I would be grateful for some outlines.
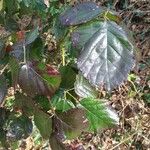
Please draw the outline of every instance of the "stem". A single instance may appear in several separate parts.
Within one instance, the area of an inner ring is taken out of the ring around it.
[[[26,56],[26,51],[25,42],[23,45],[24,57],[24,63],[26,64],[27,63]]]
[[[8,65],[7,63],[1,71],[0,69],[0,75],[2,75],[5,70],[8,66]]]
[[[65,66],[66,65],[65,62],[65,48],[63,46],[62,51],[62,65]]]

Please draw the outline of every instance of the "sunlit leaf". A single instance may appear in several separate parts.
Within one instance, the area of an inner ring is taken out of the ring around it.
[[[85,111],[86,116],[89,122],[90,127],[88,128],[92,131],[97,131],[99,129],[108,128],[106,127],[111,127],[116,124],[118,124],[119,119],[118,118],[117,114],[112,110],[104,104],[104,103],[97,99],[87,98],[83,99],[80,102],[81,108],[82,106]]]
[[[97,98],[98,96],[98,91],[96,91],[96,89],[89,84],[91,83],[87,82],[89,81],[85,79],[81,74],[82,73],[79,73],[76,78],[75,87],[75,91],[77,95],[83,98],[90,97]]]
[[[96,3],[90,2],[85,2],[80,4],[79,4],[72,8],[70,8],[66,11],[60,16],[60,20],[62,25],[77,25],[83,23],[84,23],[91,20],[96,17],[101,13],[103,12],[103,9],[99,7]]]
[[[84,77],[88,79],[91,84],[97,87],[99,87],[103,86],[109,91],[110,91],[115,88],[119,85],[125,80],[127,79],[127,76],[130,71],[133,67],[135,62],[134,60],[133,49],[134,48],[131,42],[129,41],[127,36],[124,30],[119,26],[115,23],[110,21],[105,21],[100,23],[99,29],[88,41],[83,48],[80,56],[79,56],[77,64],[79,69],[82,73]]]
[[[66,96],[65,98],[64,92],[66,91],[62,90],[58,90],[52,98],[51,101],[52,106],[57,110],[60,111],[64,112],[72,108],[75,108],[74,104],[68,99],[67,98]]]
[[[40,133],[44,139],[48,139],[49,138],[51,133],[52,133],[52,121],[51,116],[50,116],[42,111],[38,110],[37,110],[34,115],[34,119],[35,125],[36,125],[40,132]]]

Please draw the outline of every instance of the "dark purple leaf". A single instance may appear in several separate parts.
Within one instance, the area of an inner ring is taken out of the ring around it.
[[[80,56],[79,56],[77,64],[79,69],[82,73],[84,77],[88,79],[91,84],[99,88],[99,87],[103,86],[109,91],[110,91],[115,88],[119,85],[125,80],[127,80],[127,76],[130,71],[133,67],[135,63],[133,51],[134,47],[131,42],[130,42],[126,33],[121,27],[114,22],[109,21],[105,21],[100,23],[99,29],[86,43],[83,48]]]
[[[62,25],[77,25],[83,23],[84,23],[91,20],[96,17],[101,13],[103,12],[103,9],[99,7],[96,3],[90,2],[85,2],[80,4],[79,4],[72,8],[70,8],[66,11],[60,16],[60,20]]]

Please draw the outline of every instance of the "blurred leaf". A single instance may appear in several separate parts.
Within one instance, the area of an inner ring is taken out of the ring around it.
[[[5,54],[4,48],[5,42],[4,41],[0,39],[0,59],[4,58]]]
[[[72,8],[70,8],[66,11],[60,16],[60,20],[62,25],[77,25],[82,23],[86,23],[88,21],[92,20],[92,19],[97,17],[99,14],[103,12],[102,8],[99,7],[96,3],[90,2],[85,2],[80,4],[79,4]]]
[[[5,78],[3,74],[1,75],[0,76],[0,105],[2,103],[7,93],[7,83]]]
[[[18,117],[14,117],[10,119],[7,123],[7,130],[6,128],[7,134],[6,133],[7,138],[18,140],[25,139],[32,133],[32,131],[33,127],[32,122],[30,119],[25,116],[21,115],[23,116]]]
[[[63,145],[63,143],[59,142],[59,141],[56,136],[58,135],[56,134],[57,135],[53,134],[50,136],[49,142],[50,140],[50,145],[52,150],[66,150]]]
[[[0,129],[4,127],[3,126],[8,118],[9,114],[9,110],[8,112],[5,108],[0,108]],[[1,133],[1,132],[0,131],[0,133]]]
[[[105,14],[106,16],[104,17],[108,17],[106,18],[117,23],[120,23],[122,21],[121,17],[118,17],[120,16],[116,14],[118,13],[109,11]]]
[[[26,37],[25,43],[26,45],[30,44],[35,41],[35,40],[38,36],[39,35],[38,28],[37,26],[36,28],[31,31],[29,31],[31,32],[27,34]]]
[[[135,63],[133,52],[133,50],[134,46],[130,42],[124,30],[114,22],[109,21],[105,21],[100,23],[99,29],[88,41],[85,45],[82,51],[80,56],[79,56],[77,64],[80,71],[81,71],[85,78],[87,78],[91,84],[97,87],[104,86],[106,90],[110,91],[115,88],[119,85],[125,80],[127,79],[127,76],[130,71],[133,67]]]
[[[52,121],[51,116],[50,116],[42,111],[38,110],[37,110],[34,115],[34,120],[35,124],[39,130],[41,134],[41,135],[44,139],[48,139],[49,138],[51,133],[52,133]]]
[[[61,67],[60,68],[60,72],[62,80],[61,83],[60,87],[62,88],[69,89],[70,89],[74,87],[74,83],[76,79],[76,74],[74,70],[69,66],[63,66]]]
[[[44,51],[44,45],[41,38],[37,38],[33,43],[31,46],[31,48],[29,52],[29,56],[30,54],[29,58],[30,60],[34,60],[41,61],[43,57]]]
[[[150,93],[145,93],[144,95],[143,93],[143,98],[145,101],[146,102],[149,104],[150,104]]]
[[[18,82],[18,78],[19,68],[20,68],[19,63],[15,58],[11,57],[10,61],[9,59],[9,64],[11,72],[12,77],[13,87],[15,88]]]
[[[44,96],[39,96],[39,95],[34,98],[34,99],[44,111],[46,111],[50,110],[51,106],[50,102],[48,98]]]
[[[66,112],[59,114],[57,114],[58,117],[61,121],[63,128],[65,134],[67,138],[71,139],[76,137],[76,136],[80,135],[82,131],[87,131],[88,127],[88,122],[85,116],[85,111],[82,109],[78,108],[74,108],[74,109],[69,110]]]
[[[52,106],[57,110],[63,112],[64,112],[72,108],[75,108],[74,104],[68,99],[66,98],[68,97],[64,97],[64,92],[66,91],[62,90],[58,90],[52,98],[51,101]]]
[[[63,38],[66,34],[68,30],[68,28],[62,25],[58,17],[57,17],[54,22],[52,29],[53,32],[55,36],[57,41],[64,39]]]
[[[14,108],[19,109],[21,109],[24,114],[28,116],[32,116],[35,110],[35,106],[33,100],[28,96],[26,96],[22,94],[17,92],[15,95],[15,103]]]
[[[77,95],[83,98],[92,97],[93,98],[97,98],[98,96],[98,91],[96,91],[96,89],[89,84],[91,83],[87,82],[89,81],[85,79],[81,74],[82,73],[79,73],[76,78],[75,87],[75,91]]]
[[[0,12],[3,8],[3,0],[1,0],[0,3]]]
[[[118,124],[119,120],[117,114],[105,105],[104,103],[97,99],[87,98],[85,98],[81,100],[80,103],[79,108],[81,104],[81,108],[83,108],[85,110],[86,116],[89,122],[90,127],[89,129],[93,131],[96,131],[97,129],[101,129],[113,126],[113,125]]]

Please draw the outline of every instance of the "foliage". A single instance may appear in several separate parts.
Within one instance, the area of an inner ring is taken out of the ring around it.
[[[8,140],[17,140],[24,139],[31,135],[33,126],[33,122],[39,130],[41,135],[45,139],[49,139],[53,150],[56,144],[59,149],[67,149],[63,143],[67,138],[74,138],[79,135],[84,131],[96,132],[101,129],[111,127],[119,122],[118,117],[114,110],[103,101],[99,94],[99,89],[103,88],[110,93],[114,89],[118,87],[123,81],[127,79],[128,74],[133,67],[135,62],[134,57],[134,46],[130,40],[130,35],[126,33],[124,27],[121,26],[121,18],[106,9],[100,7],[94,3],[90,2],[82,3],[68,9],[58,7],[61,2],[57,1],[52,1],[49,6],[45,4],[44,0],[33,1],[23,0],[12,1],[13,5],[7,1],[3,1],[0,16],[1,20],[0,24],[4,28],[5,34],[0,37],[0,96],[0,102],[1,106],[0,111],[0,140],[3,147],[8,148],[12,145],[8,144]],[[61,61],[57,62],[49,63],[49,54],[46,48],[46,42],[42,35],[48,31],[50,27],[56,39],[57,45],[57,55],[60,56]],[[13,109],[9,110],[5,109],[7,89],[13,86],[15,91]],[[57,17],[62,9],[66,10]]]

